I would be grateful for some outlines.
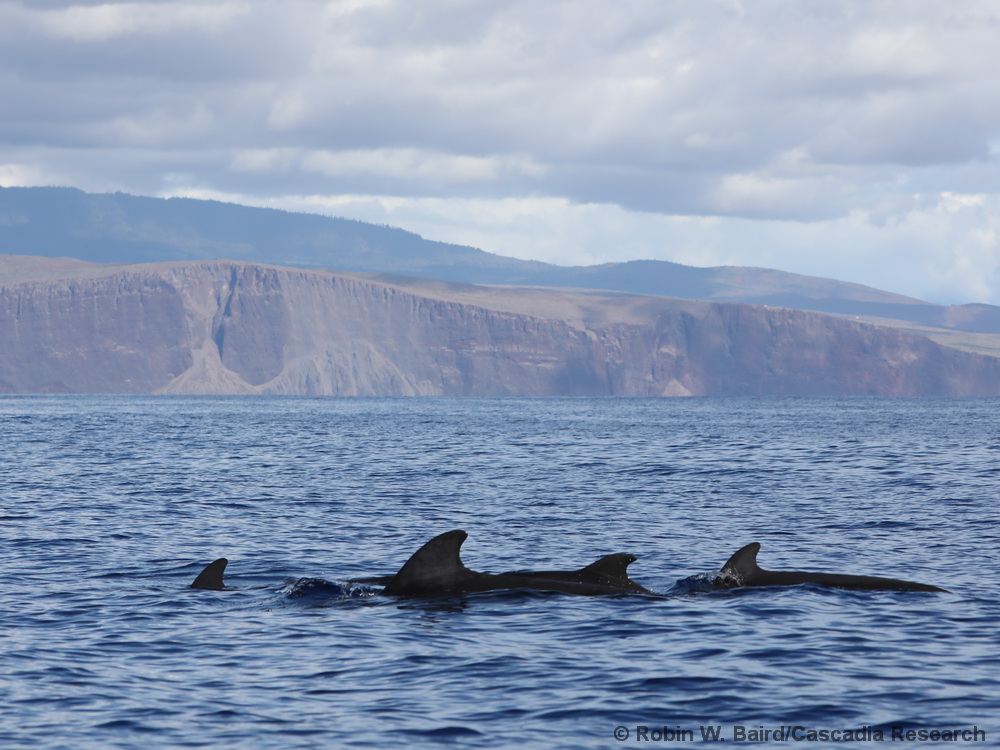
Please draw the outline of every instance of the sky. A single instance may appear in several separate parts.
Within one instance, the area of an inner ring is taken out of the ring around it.
[[[207,198],[353,218],[410,229],[428,238],[469,245],[502,255],[573,265],[653,258],[700,266],[737,265],[765,267],[852,281],[940,303],[1000,302],[1000,3],[992,0],[339,0],[159,0],[121,2],[0,1],[0,186],[64,185],[90,191]]]

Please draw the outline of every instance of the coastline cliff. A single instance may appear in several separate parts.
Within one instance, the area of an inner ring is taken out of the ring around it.
[[[334,395],[616,396],[745,395],[1000,395],[1000,359],[942,346],[921,335],[824,314],[763,306],[648,297],[478,286],[373,277],[227,261],[161,263],[109,266],[66,261],[0,277],[0,296],[0,393],[160,393]]]

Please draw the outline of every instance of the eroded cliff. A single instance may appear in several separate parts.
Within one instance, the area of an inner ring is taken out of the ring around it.
[[[253,393],[316,395],[946,395],[995,395],[1000,392],[1000,360],[941,346],[922,336],[820,314],[770,307],[629,296],[603,296],[405,281],[392,281],[228,261],[117,266],[67,266],[0,281],[0,392]]]

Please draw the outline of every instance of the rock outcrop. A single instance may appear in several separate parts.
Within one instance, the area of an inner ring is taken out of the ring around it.
[[[739,395],[1000,395],[1000,359],[943,347],[920,335],[817,313],[753,305],[712,303],[656,297],[610,296],[370,278],[320,271],[221,261],[111,266],[73,264],[0,276],[0,392],[243,393],[314,395],[579,395],[618,396]]]

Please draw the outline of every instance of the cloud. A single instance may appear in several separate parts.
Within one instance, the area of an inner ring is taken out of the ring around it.
[[[35,24],[45,36],[80,42],[106,42],[117,37],[144,35],[162,36],[192,30],[204,30],[226,24],[235,16],[247,12],[247,6],[241,3],[206,4],[196,3],[145,4],[137,2],[115,4],[110,3],[93,6],[76,5],[43,12],[29,12],[26,22]]]
[[[29,187],[44,184],[51,184],[59,182],[58,178],[54,179],[52,173],[48,173],[33,164],[12,163],[10,164],[0,164],[0,185],[7,187]]]
[[[521,245],[547,249],[562,259],[574,254],[556,242],[576,243],[581,260],[613,256],[572,233],[566,222],[582,222],[610,248],[618,231],[621,247],[644,248],[651,227],[680,232],[709,256],[756,263],[767,254],[744,237],[774,242],[801,233],[803,244],[826,247],[828,235],[866,249],[868,265],[896,262],[896,243],[925,218],[923,237],[940,237],[928,272],[972,280],[974,263],[990,264],[983,251],[967,252],[962,263],[949,263],[957,238],[971,247],[989,247],[994,196],[1000,194],[1000,78],[995,77],[1000,11],[989,0],[805,3],[798,0],[635,0],[611,5],[597,0],[430,0],[414,4],[396,0],[286,0],[160,0],[145,2],[0,2],[0,165],[0,182],[55,178],[87,188],[163,194],[180,191],[233,195],[258,204],[311,195],[343,208],[378,205],[417,226],[446,226],[493,247],[506,246],[502,227],[463,208],[478,204],[482,216],[509,216]],[[950,213],[943,208],[956,195],[984,195],[983,205]],[[791,254],[774,258],[800,269],[817,265]]]
[[[398,185],[412,183],[412,189],[418,189],[422,186],[463,185],[494,182],[508,174],[514,174],[537,178],[544,177],[545,169],[530,158],[516,155],[482,156],[459,155],[408,148],[388,148],[340,151],[320,150],[309,151],[291,148],[239,151],[234,154],[232,165],[233,171],[256,173],[294,172],[313,173],[332,178],[387,180]]]

